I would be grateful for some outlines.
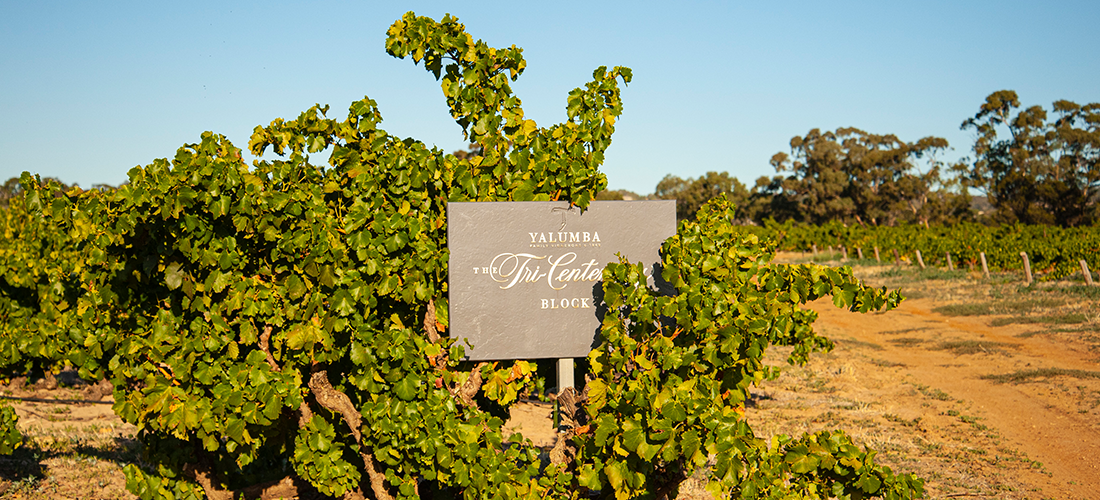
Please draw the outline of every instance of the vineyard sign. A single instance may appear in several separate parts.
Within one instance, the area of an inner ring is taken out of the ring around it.
[[[566,202],[469,202],[448,204],[449,294],[451,335],[470,345],[465,352],[471,360],[558,358],[585,357],[594,346],[602,317],[601,282],[604,265],[618,260],[616,253],[643,265],[653,287],[653,269],[660,262],[659,251],[662,242],[676,233],[675,201],[593,201],[584,212]]]

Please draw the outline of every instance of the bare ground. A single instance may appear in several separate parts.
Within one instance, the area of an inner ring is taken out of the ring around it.
[[[869,282],[901,287],[914,296],[894,311],[861,315],[838,310],[826,299],[810,305],[820,315],[816,328],[838,344],[833,352],[815,357],[806,367],[787,367],[779,378],[754,389],[754,410],[746,413],[758,434],[791,433],[836,428],[847,430],[857,441],[880,451],[879,462],[925,478],[929,498],[1100,498],[1100,375],[1098,363],[1100,312],[1097,300],[1070,293],[1066,283],[1021,287],[1013,275],[987,280],[974,273],[948,280],[922,278],[935,272],[902,271],[881,267],[860,269]],[[785,353],[779,348],[769,355],[773,364],[781,364]],[[957,316],[985,308],[999,314]]]
[[[13,405],[19,418],[19,427],[25,438],[23,446],[10,456],[0,456],[0,499],[132,499],[137,497],[126,491],[122,466],[136,462],[140,459],[140,446],[134,438],[135,427],[124,422],[112,411],[110,395],[106,399],[76,403],[61,403],[26,400],[71,401],[83,399],[81,392],[72,388],[43,389],[39,388],[10,386],[2,392],[5,396],[24,399],[4,401]]]

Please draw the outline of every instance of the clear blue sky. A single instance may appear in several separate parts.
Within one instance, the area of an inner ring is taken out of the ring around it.
[[[757,177],[774,173],[767,160],[776,152],[788,151],[790,138],[816,128],[856,127],[875,133],[892,133],[909,142],[931,134],[948,139],[954,148],[947,159],[968,155],[973,137],[958,128],[993,90],[1016,89],[1025,105],[1049,106],[1057,98],[1083,103],[1100,101],[1100,2],[804,2],[800,3],[756,2],[408,2],[400,6],[379,6],[380,2],[68,2],[4,2],[0,3],[0,182],[25,170],[90,187],[94,183],[120,184],[131,167],[172,155],[181,144],[196,141],[204,130],[217,131],[244,148],[254,127],[278,117],[291,118],[315,103],[330,104],[340,118],[350,102],[367,95],[378,102],[390,134],[413,137],[448,151],[465,147],[460,130],[449,116],[436,80],[420,67],[384,54],[385,29],[408,9],[437,19],[448,12],[458,16],[472,35],[494,46],[522,46],[529,67],[513,88],[524,103],[527,116],[545,125],[562,121],[568,91],[587,82],[596,66],[624,65],[634,69],[634,82],[623,92],[625,107],[604,167],[612,188],[648,193],[664,175],[698,176],[708,171],[728,171],[750,186]]]

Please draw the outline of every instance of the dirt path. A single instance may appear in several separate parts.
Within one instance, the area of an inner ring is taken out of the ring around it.
[[[1006,383],[981,377],[1047,368],[1088,371],[1097,371],[1096,354],[1076,345],[1058,343],[1043,335],[1026,336],[1029,327],[1018,325],[990,327],[988,316],[948,317],[932,312],[935,302],[931,299],[906,300],[899,309],[885,314],[859,315],[840,310],[823,300],[810,306],[821,315],[816,326],[830,337],[852,339],[848,343],[872,345],[875,358],[895,367],[895,384],[905,382],[938,389],[953,398],[970,403],[972,414],[1029,458],[1042,463],[1049,476],[1038,470],[1018,471],[1017,481],[1041,490],[1043,498],[1100,498],[1100,421],[1095,410],[1087,411],[1080,407],[1079,392],[1097,389],[1097,380],[1069,380],[1079,391],[1038,383]],[[953,345],[967,348],[942,348]],[[977,351],[961,355],[960,351]]]

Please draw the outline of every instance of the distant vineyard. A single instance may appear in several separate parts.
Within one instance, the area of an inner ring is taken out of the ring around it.
[[[1004,271],[1021,269],[1023,264],[1019,253],[1026,252],[1034,270],[1050,279],[1061,279],[1080,272],[1080,261],[1085,260],[1092,271],[1100,267],[1100,229],[1092,227],[1064,228],[1052,226],[1015,224],[991,227],[972,223],[933,227],[909,226],[845,226],[839,223],[819,225],[805,225],[769,223],[752,230],[760,236],[775,240],[780,250],[791,251],[811,251],[814,245],[822,249],[830,246],[845,249],[853,258],[859,248],[867,258],[873,258],[873,250],[876,246],[882,253],[882,260],[893,259],[893,250],[914,263],[919,250],[926,264],[945,267],[948,252],[955,266],[977,266],[983,252],[990,269]]]

